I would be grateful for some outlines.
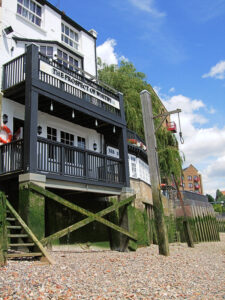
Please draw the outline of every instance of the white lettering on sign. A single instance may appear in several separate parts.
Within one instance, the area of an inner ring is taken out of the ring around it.
[[[113,147],[107,146],[107,151],[106,151],[108,156],[113,156],[111,157],[119,158],[119,150]]]
[[[40,69],[41,71],[50,75],[66,83],[68,83],[74,86],[78,89],[108,104],[120,110],[120,106],[119,101],[112,98],[107,95],[106,95],[94,88],[86,84],[70,75],[69,75],[54,67],[42,61],[40,61]]]

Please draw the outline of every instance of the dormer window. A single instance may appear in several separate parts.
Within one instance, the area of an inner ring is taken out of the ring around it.
[[[78,32],[75,31],[70,28],[66,24],[62,23],[61,26],[61,40],[65,43],[74,48],[78,50],[79,46],[79,36]]]
[[[38,5],[35,1],[31,0],[17,0],[17,13],[31,22],[38,26],[41,26],[42,9],[40,5]]]

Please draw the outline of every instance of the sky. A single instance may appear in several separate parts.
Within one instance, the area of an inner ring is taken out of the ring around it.
[[[225,97],[225,37],[224,33],[225,23],[225,0],[172,0],[168,1],[162,0],[115,0],[111,1],[95,0],[76,1],[72,0],[51,0],[50,2],[55,5],[87,30],[94,28],[98,33],[97,46],[97,54],[106,64],[119,64],[122,58],[132,62],[137,70],[146,74],[146,79],[152,86],[169,111],[179,108],[183,111],[180,113],[181,127],[184,139],[184,144],[180,144],[180,152],[185,155],[184,168],[192,163],[202,174],[204,193],[215,195],[216,189],[225,190]],[[173,115],[173,119],[178,123],[177,115]]]

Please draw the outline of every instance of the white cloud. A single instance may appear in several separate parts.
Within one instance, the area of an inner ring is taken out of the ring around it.
[[[154,0],[129,0],[129,2],[135,6],[137,8],[141,10],[149,13],[153,16],[159,18],[164,17],[166,14],[163,12],[159,12],[154,6]]]
[[[129,62],[129,59],[123,55],[119,57],[119,60],[122,61]]]
[[[186,160],[184,165],[187,166],[191,163],[199,170],[203,178],[203,183],[204,193],[215,194],[216,189],[225,189],[225,128],[211,127],[202,127],[202,124],[204,124],[208,121],[204,114],[209,114],[212,109],[208,109],[202,100],[191,99],[182,95],[176,95],[176,96],[164,98],[163,102],[165,106],[169,111],[174,109],[181,108],[182,112],[180,113],[181,127],[184,139],[184,144],[180,144],[180,150],[184,153]],[[179,123],[176,115],[172,115],[171,120],[175,121],[178,125]],[[177,138],[179,141],[179,137],[177,134]]]
[[[105,42],[97,47],[97,56],[101,58],[102,62],[108,65],[114,64],[117,65],[118,63],[118,56],[115,51],[116,41],[113,39],[107,39]]]
[[[225,78],[225,60],[223,61],[218,62],[215,66],[211,67],[210,71],[208,73],[204,74],[203,74],[202,78],[206,78],[209,77],[218,79],[222,79],[221,80]]]
[[[101,58],[102,63],[109,65],[113,64],[114,65],[118,65],[119,61],[123,61],[128,62],[129,60],[128,58],[123,55],[120,56],[116,53],[115,48],[117,44],[115,39],[107,39],[105,42],[97,47],[97,56]]]
[[[175,88],[173,87],[172,86],[169,90],[169,93],[171,93],[175,92]]]

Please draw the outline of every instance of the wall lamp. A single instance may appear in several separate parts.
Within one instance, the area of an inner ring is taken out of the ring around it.
[[[3,114],[3,124],[7,124],[8,122],[8,115],[7,114]]]
[[[5,28],[4,31],[6,35],[10,34],[11,33],[14,31],[12,27],[13,26],[9,26]]]
[[[97,149],[97,144],[95,142],[93,145],[93,150],[96,151]]]
[[[38,135],[41,135],[42,133],[42,128],[43,127],[39,126],[37,128]]]

